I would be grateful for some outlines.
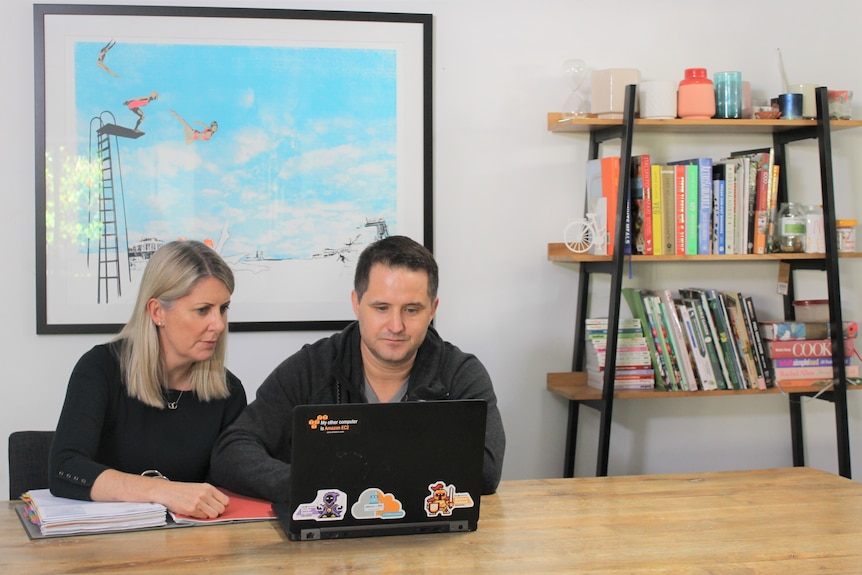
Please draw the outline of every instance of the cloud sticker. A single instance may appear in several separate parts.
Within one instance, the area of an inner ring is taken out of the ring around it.
[[[395,498],[392,494],[384,492],[376,488],[368,488],[360,494],[359,499],[351,506],[351,513],[354,518],[359,519],[399,519],[404,517],[405,515],[401,502]]]

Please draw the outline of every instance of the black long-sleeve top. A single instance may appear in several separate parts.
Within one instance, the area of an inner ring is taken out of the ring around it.
[[[57,426],[50,454],[50,488],[53,495],[89,501],[92,484],[103,471],[109,468],[138,475],[146,470],[157,470],[171,480],[197,482],[207,481],[211,451],[220,432],[236,419],[247,403],[246,394],[238,378],[227,372],[230,396],[225,399],[203,402],[192,392],[183,393],[175,410],[155,408],[129,396],[121,377],[119,358],[120,342],[95,346],[81,357],[71,373],[64,404]],[[175,401],[180,392],[172,392],[168,400]]]

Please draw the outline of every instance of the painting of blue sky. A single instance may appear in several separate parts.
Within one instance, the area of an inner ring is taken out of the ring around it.
[[[309,259],[374,232],[365,227],[367,219],[385,219],[391,234],[397,230],[397,89],[396,51],[387,49],[365,48],[137,43],[115,42],[108,36],[102,42],[78,41],[74,47],[75,134],[78,156],[94,158],[97,128],[109,123],[134,131],[139,118],[125,101],[143,100],[137,137],[111,137],[115,193],[123,222],[121,242],[133,243],[147,237],[168,241],[180,238],[218,241],[229,236],[224,251],[273,259]]]

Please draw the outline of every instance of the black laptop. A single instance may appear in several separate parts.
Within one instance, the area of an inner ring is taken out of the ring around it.
[[[273,507],[289,538],[297,541],[385,535],[476,531],[479,517],[487,404],[482,400],[454,400],[381,404],[304,405],[294,408],[291,481],[289,503]]]

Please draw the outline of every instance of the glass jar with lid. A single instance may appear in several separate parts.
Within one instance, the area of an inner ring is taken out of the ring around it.
[[[806,215],[802,205],[791,202],[787,202],[782,204],[781,208],[778,214],[777,221],[778,227],[776,237],[777,247],[777,251],[788,253],[801,253],[805,251],[806,241]]]

